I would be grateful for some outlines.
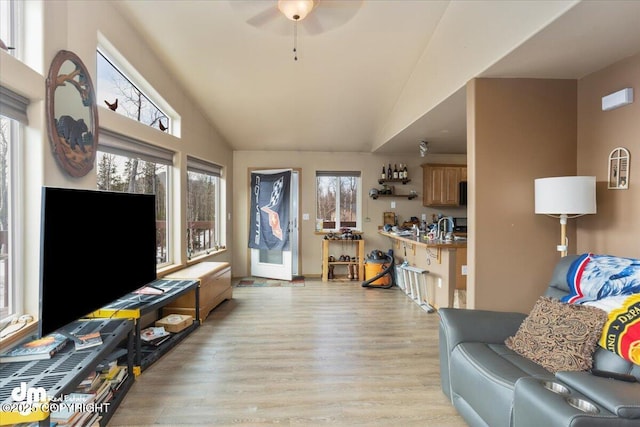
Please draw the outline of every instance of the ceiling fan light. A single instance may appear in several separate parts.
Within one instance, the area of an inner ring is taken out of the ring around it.
[[[293,21],[298,21],[303,20],[314,7],[314,0],[278,0],[278,9],[289,19]]]

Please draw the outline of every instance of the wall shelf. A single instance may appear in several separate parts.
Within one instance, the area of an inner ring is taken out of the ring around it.
[[[378,179],[378,183],[381,185],[387,183],[402,183],[403,185],[406,184],[411,181],[411,180],[407,178],[402,178],[404,179]]]
[[[370,196],[375,200],[379,198],[407,198],[411,200],[417,197],[417,194],[379,194],[375,196]]]

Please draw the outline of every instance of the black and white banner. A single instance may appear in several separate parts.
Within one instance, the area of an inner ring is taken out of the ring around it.
[[[289,218],[291,170],[273,174],[251,173],[251,205],[249,239],[249,248],[257,249],[284,250],[289,250]]]

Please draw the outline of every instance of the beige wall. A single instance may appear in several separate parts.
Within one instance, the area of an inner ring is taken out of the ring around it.
[[[640,210],[640,165],[635,159],[640,150],[640,54],[639,54],[583,78],[578,83],[578,174],[595,175],[597,179],[597,214],[580,218],[577,236],[578,252],[590,252],[640,258],[640,246],[637,239],[640,234],[640,222],[637,215]],[[630,155],[630,171],[629,188],[625,190],[607,190],[608,158],[611,151],[618,147],[628,148]],[[610,111],[601,111],[601,97],[628,87],[634,88],[635,103]]]
[[[427,162],[464,164],[467,158],[463,155],[429,155],[424,158],[419,157],[417,145],[416,152],[390,156],[359,152],[344,153],[289,151],[285,152],[263,151],[234,151],[233,224],[234,247],[233,252],[233,277],[249,276],[249,251],[247,247],[248,238],[249,168],[301,168],[301,186],[300,215],[308,212],[310,220],[300,222],[300,240],[301,274],[311,276],[319,276],[321,272],[321,240],[324,236],[315,234],[315,174],[317,170],[344,171],[361,171],[363,196],[362,205],[363,228],[366,254],[375,249],[386,251],[391,248],[388,238],[378,235],[377,231],[382,222],[384,211],[396,212],[401,222],[413,216],[420,218],[422,213],[426,213],[429,219],[433,213],[456,216],[465,216],[466,208],[438,209],[422,207],[422,169],[420,165]],[[371,188],[380,188],[378,181],[382,164],[407,163],[411,182],[405,185],[396,185],[396,192],[405,194],[412,190],[418,192],[418,198],[411,200],[404,198],[381,198],[374,200],[368,197],[368,193]],[[396,209],[391,209],[391,201],[396,201]]]
[[[534,214],[534,179],[549,176],[571,175],[576,173],[576,130],[577,124],[576,101],[577,83],[571,80],[499,79],[475,79],[468,84],[468,124],[469,209],[470,235],[468,254],[469,273],[467,302],[470,308],[528,312],[537,298],[546,288],[553,266],[559,255],[555,248],[559,241],[559,220]],[[575,251],[575,232],[572,225],[569,230],[570,252]]]

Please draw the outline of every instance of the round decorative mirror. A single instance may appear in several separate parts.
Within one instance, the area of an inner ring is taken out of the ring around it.
[[[88,72],[85,66],[78,56],[71,52],[63,50],[58,52],[52,62],[46,83],[47,87],[46,96],[48,134],[52,150],[60,166],[70,175],[76,177],[81,177],[85,175],[93,168],[96,154],[98,121],[94,87]]]

